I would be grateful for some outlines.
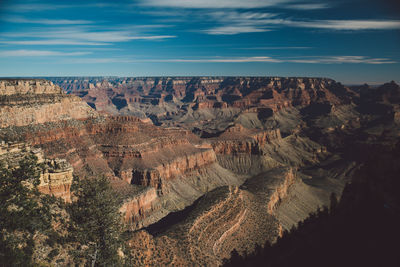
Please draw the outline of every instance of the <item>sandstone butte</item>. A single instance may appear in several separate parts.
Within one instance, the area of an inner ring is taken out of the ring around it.
[[[9,160],[20,157],[22,149],[38,155],[48,166],[41,176],[40,191],[71,200],[69,189],[73,173],[81,177],[106,175],[111,181],[116,193],[123,196],[121,207],[125,220],[135,232],[130,243],[140,265],[155,266],[172,262],[177,265],[218,265],[223,257],[227,257],[232,249],[249,252],[266,239],[274,241],[283,229],[288,229],[319,207],[327,204],[331,191],[339,195],[345,183],[350,180],[358,163],[341,159],[334,152],[336,147],[355,131],[360,131],[375,114],[370,114],[370,107],[376,104],[372,99],[381,99],[379,105],[385,106],[384,116],[397,125],[399,118],[399,86],[393,83],[388,84],[368,95],[363,95],[330,79],[321,78],[235,77],[87,78],[54,78],[30,80],[0,79],[0,138],[8,142],[2,143],[0,156]],[[179,223],[169,223],[170,218],[180,217]],[[303,182],[310,180],[316,183]]]

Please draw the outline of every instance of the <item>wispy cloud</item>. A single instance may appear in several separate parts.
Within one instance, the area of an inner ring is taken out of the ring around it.
[[[217,23],[224,24],[221,26],[214,27],[202,31],[205,33],[210,34],[218,34],[222,35],[231,34],[236,34],[254,32],[264,32],[270,30],[277,29],[277,27],[292,27],[299,28],[322,29],[338,31],[348,31],[371,30],[389,30],[400,29],[400,20],[307,20],[296,20],[281,18],[277,15],[273,18],[273,14],[268,13],[269,18],[260,18],[256,17],[252,18],[247,18],[236,12],[226,12],[226,16],[221,16],[221,20],[217,18]]]
[[[311,49],[312,47],[294,46],[267,46],[263,47],[252,47],[234,48],[232,49],[243,50],[298,50],[307,49]]]
[[[281,62],[281,60],[272,58],[270,57],[263,56],[259,57],[245,57],[225,58],[218,58],[198,59],[167,59],[161,60],[163,59],[148,61],[151,62],[181,62],[202,63],[236,63],[257,62],[271,62],[276,63]]]
[[[91,52],[64,52],[56,51],[36,50],[8,50],[4,51],[0,51],[0,57],[34,57],[55,56],[80,56],[84,55],[91,54]]]
[[[123,58],[100,58],[78,59],[68,59],[67,62],[74,64],[114,63],[286,63],[317,64],[393,64],[399,62],[386,58],[375,58],[364,56],[314,56],[290,58],[284,58],[264,56],[259,56],[255,57],[223,57],[201,58],[185,58],[163,59],[145,59]]]
[[[283,8],[291,9],[304,10],[311,10],[326,9],[331,7],[331,5],[326,3],[300,3],[298,4],[288,4],[283,6]]]
[[[51,4],[35,3],[13,4],[9,5],[11,6],[7,6],[7,10],[8,8],[14,12],[38,12],[51,10],[55,10],[73,8],[96,8],[115,7],[119,7],[121,6],[117,3],[105,3],[97,2],[99,3],[81,4]]]
[[[211,9],[222,8],[259,8],[273,6],[281,3],[290,2],[290,0],[249,0],[245,1],[241,0],[184,0],[141,0],[141,4],[147,6],[162,7],[185,8]]]
[[[53,10],[63,8],[67,8],[70,6],[68,5],[60,5],[48,4],[32,3],[29,3],[25,4],[14,4],[8,7],[10,9],[14,11],[21,12],[41,11],[49,10]]]
[[[119,42],[126,42],[134,40],[145,40],[150,41],[163,40],[177,37],[173,35],[159,35],[139,34],[129,30],[99,30],[98,26],[88,27],[81,26],[79,27],[75,26],[73,27],[61,27],[51,28],[44,30],[35,30],[28,32],[6,32],[2,33],[3,39],[0,43],[22,45],[89,45],[93,46],[98,45],[107,45]]]
[[[213,35],[232,35],[244,33],[248,33],[263,32],[269,31],[271,30],[260,27],[252,26],[241,25],[238,25],[236,26],[222,26],[204,30],[205,33]]]
[[[295,59],[290,59],[286,61],[288,62],[295,63],[318,64],[374,64],[390,64],[399,63],[395,61],[387,58],[374,58],[363,56],[312,56],[310,57],[306,57]]]
[[[80,41],[61,39],[49,39],[45,40],[25,40],[27,41],[21,40],[22,41],[14,40],[8,40],[6,41],[0,40],[0,44],[21,45],[73,45],[92,46],[96,46],[109,45],[109,43],[97,42],[90,42]]]
[[[400,29],[400,20],[325,20],[303,21],[291,21],[287,20],[282,23],[293,27],[316,28],[323,29],[340,30],[383,30]]]
[[[244,33],[248,33],[265,32],[270,30],[268,25],[264,21],[275,17],[278,14],[260,12],[246,11],[248,12],[228,11],[218,11],[214,12],[209,12],[203,16],[210,20],[215,21],[218,26],[213,27],[209,29],[203,30],[203,32],[213,35],[231,35]]]
[[[33,24],[54,25],[73,25],[86,24],[90,24],[94,23],[94,22],[86,20],[79,20],[59,19],[29,19],[21,17],[12,16],[8,17],[5,17],[1,19],[8,22],[17,23],[28,23]]]

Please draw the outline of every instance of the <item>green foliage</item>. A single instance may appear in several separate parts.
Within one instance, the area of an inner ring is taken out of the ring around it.
[[[77,250],[72,253],[77,263],[84,262],[88,265],[101,266],[117,266],[121,265],[121,259],[117,251],[123,248],[123,243],[122,234],[124,230],[121,214],[119,212],[119,201],[112,189],[111,189],[109,181],[106,177],[102,177],[94,179],[87,179],[79,180],[76,176],[71,189],[74,195],[75,200],[69,205],[68,209],[71,221],[70,230],[72,240],[80,244]]]
[[[0,223],[0,262],[7,266],[27,266],[32,265],[32,257],[34,249],[34,236],[39,232],[44,232],[51,228],[52,215],[50,209],[51,197],[40,194],[36,186],[40,183],[40,177],[41,167],[37,162],[37,157],[30,155],[21,160],[17,168],[9,168],[4,162],[0,162],[0,212],[1,216]]]

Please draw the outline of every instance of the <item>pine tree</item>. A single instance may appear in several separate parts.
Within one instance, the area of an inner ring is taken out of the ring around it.
[[[119,201],[112,189],[111,189],[109,181],[106,177],[102,177],[94,179],[84,179],[80,180],[75,177],[73,185],[71,188],[75,199],[69,206],[68,210],[70,215],[71,224],[70,228],[71,236],[75,242],[79,244],[78,249],[72,253],[77,262],[84,262],[89,266],[121,266],[121,260],[119,253],[123,246],[122,234],[124,229],[122,222],[122,218],[119,212]]]
[[[37,188],[40,181],[41,166],[37,163],[37,159],[33,154],[22,159],[16,167],[11,167],[0,161],[0,263],[6,266],[28,266],[33,265],[32,258],[35,245],[34,238],[37,233],[46,231],[51,228],[52,215],[50,211],[50,205],[54,199],[49,196],[40,194]]]

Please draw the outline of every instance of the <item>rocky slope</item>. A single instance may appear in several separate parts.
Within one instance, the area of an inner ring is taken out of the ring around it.
[[[231,184],[237,185],[244,181],[242,177],[220,167],[217,163],[214,151],[210,145],[202,142],[198,137],[184,129],[162,129],[155,126],[149,120],[128,116],[106,116],[100,115],[75,96],[71,96],[61,93],[61,89],[50,82],[41,80],[23,81],[6,80],[1,82],[8,91],[2,97],[0,112],[5,115],[1,120],[0,136],[5,140],[23,141],[42,149],[49,158],[65,158],[73,166],[75,174],[82,177],[88,176],[105,175],[111,179],[116,191],[124,197],[121,210],[125,212],[126,221],[130,223],[133,229],[155,222],[170,212],[184,208],[206,192],[220,186]],[[53,173],[53,180],[46,176],[44,178],[48,183],[52,183],[52,187],[43,187],[43,192],[52,193],[63,179],[61,173],[57,179]],[[61,103],[69,103],[74,106],[56,106]],[[24,119],[29,112],[29,120]],[[37,116],[45,112],[47,116]],[[56,99],[55,103],[48,103]],[[73,113],[70,117],[68,111]],[[25,88],[30,86],[31,90]]]
[[[4,140],[20,140],[42,149],[50,159],[65,158],[74,169],[74,173],[81,177],[104,175],[110,178],[116,193],[122,196],[121,210],[133,231],[130,244],[138,265],[155,266],[162,264],[181,265],[216,265],[235,248],[241,252],[251,252],[256,244],[260,244],[266,240],[274,241],[282,230],[287,230],[323,205],[328,205],[330,192],[340,195],[346,182],[351,181],[355,171],[364,161],[365,156],[383,143],[391,146],[399,139],[399,103],[400,87],[393,82],[378,88],[352,90],[330,79],[320,78],[235,77],[179,77],[147,78],[80,77],[74,78],[49,78],[70,94],[63,94],[57,86],[43,80],[1,80],[0,123],[0,138]]]
[[[67,92],[80,96],[90,105],[99,111],[117,114],[127,114],[151,118],[156,124],[168,126],[182,126],[191,130],[197,128],[202,131],[214,133],[223,130],[241,114],[254,113],[261,120],[268,118],[274,112],[291,107],[304,106],[317,103],[328,108],[335,105],[349,104],[355,93],[342,85],[330,79],[322,78],[291,78],[269,77],[176,77],[132,78],[106,78],[96,77],[94,78],[49,78],[54,82],[64,88]]]

